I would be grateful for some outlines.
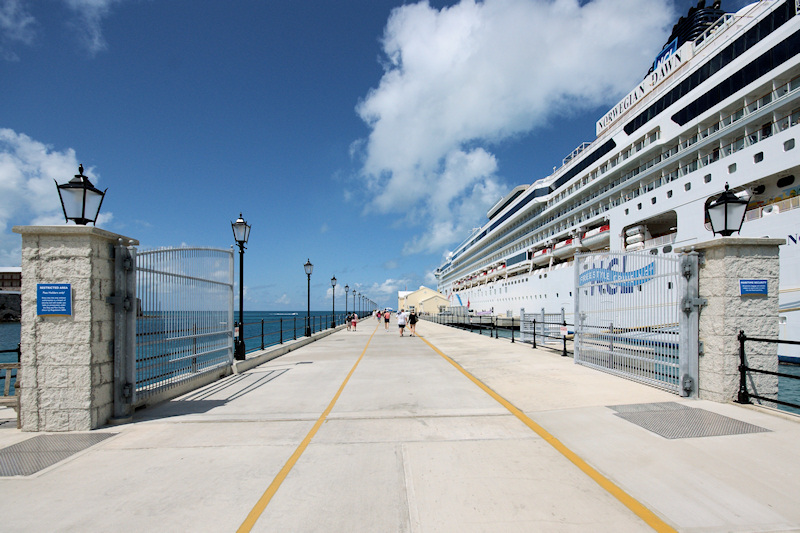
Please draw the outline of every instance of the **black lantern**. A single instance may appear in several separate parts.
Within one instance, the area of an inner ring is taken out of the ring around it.
[[[331,278],[332,292],[332,316],[331,327],[332,329],[336,327],[335,318],[335,289],[337,281],[335,275]]]
[[[308,300],[307,312],[306,327],[306,336],[309,337],[311,336],[310,309],[310,279],[313,269],[313,265],[309,259],[304,265],[304,269],[308,279],[308,286],[307,290]]]
[[[724,192],[715,200],[706,207],[706,212],[711,224],[713,233],[728,236],[740,231],[743,224],[749,200],[748,198],[740,198],[730,192],[728,183],[726,183]]]
[[[101,191],[92,185],[87,176],[83,175],[83,166],[79,164],[79,174],[65,184],[56,184],[66,221],[72,220],[79,225],[85,225],[90,222],[95,225],[106,190]]]
[[[239,315],[239,334],[236,340],[234,354],[236,360],[245,360],[244,328],[243,317],[243,257],[246,244],[249,238],[250,226],[245,222],[241,213],[239,217],[236,221],[231,223],[234,237],[240,251],[240,276]]]

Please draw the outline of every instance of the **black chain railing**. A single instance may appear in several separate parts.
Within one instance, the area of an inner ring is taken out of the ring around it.
[[[336,326],[345,323],[345,313],[337,314],[318,315],[309,317],[303,316],[294,316],[290,319],[281,317],[273,320],[263,319],[253,322],[245,322],[243,327],[239,325],[242,337],[245,342],[247,352],[262,350],[267,347],[282,344],[286,341],[305,336],[307,321],[312,334],[328,329],[332,323]],[[255,335],[247,335],[253,331],[257,331]],[[256,338],[258,342],[251,342]]]
[[[439,324],[475,332],[482,336],[486,331],[491,338],[510,338],[512,343],[515,343],[520,331],[520,318],[483,315],[472,316],[441,313],[436,315],[425,315],[420,318]],[[567,356],[567,335],[554,336],[549,334],[540,334],[539,337],[562,339],[562,356]],[[564,326],[570,326],[565,322],[540,322],[538,324]],[[536,320],[534,320],[534,333],[532,345],[536,349]]]
[[[567,333],[560,333],[556,335],[545,333],[548,329],[543,326],[558,326],[560,327],[574,326],[573,324],[569,324],[565,321],[555,322],[549,322],[539,321],[539,324],[542,325],[542,333],[539,334],[540,337],[554,339],[562,341],[562,349],[561,354],[564,358],[568,355],[567,348]],[[532,332],[532,348],[537,348],[536,337],[537,339],[537,321],[534,317],[533,321]]]
[[[747,374],[748,372],[772,375],[779,377],[791,379],[800,379],[800,376],[749,367],[746,362],[745,342],[753,342],[792,345],[800,345],[800,341],[758,338],[745,336],[747,335],[741,329],[737,337],[739,342],[739,354],[740,362],[739,367],[740,377],[739,390],[737,396],[737,403],[749,404],[753,398],[778,404],[796,409],[800,409],[800,404],[779,400],[775,398],[764,397],[754,393],[749,392],[747,386]]]

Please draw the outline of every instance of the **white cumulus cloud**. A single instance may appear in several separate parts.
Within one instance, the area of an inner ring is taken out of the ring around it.
[[[498,162],[490,150],[501,141],[532,131],[550,120],[613,103],[642,77],[676,18],[671,5],[659,0],[487,0],[465,0],[440,10],[423,1],[393,9],[382,38],[384,73],[377,87],[370,90],[357,106],[357,113],[371,129],[368,138],[355,141],[351,148],[362,164],[361,173],[370,195],[369,211],[402,213],[425,229],[405,244],[404,253],[433,252],[464,239],[470,227],[482,221],[486,211],[507,191],[507,185],[497,175]]]
[[[123,0],[64,0],[65,4],[76,14],[77,18],[73,25],[84,45],[92,56],[107,48],[107,44],[102,31],[102,20],[109,15],[113,5],[121,2]]]
[[[35,37],[35,30],[36,20],[28,11],[24,3],[20,0],[0,0],[0,57],[9,61],[15,61],[20,59],[12,49],[13,45],[17,43],[22,43],[28,45],[32,43]]]
[[[0,128],[0,265],[13,266],[21,264],[20,237],[10,231],[12,225],[48,225],[65,223],[61,206],[54,181],[64,183],[77,173],[78,163],[74,150],[70,148],[60,151],[13,130]],[[98,187],[98,177],[90,167],[83,172]],[[110,222],[113,217],[112,213],[101,213],[97,225]]]

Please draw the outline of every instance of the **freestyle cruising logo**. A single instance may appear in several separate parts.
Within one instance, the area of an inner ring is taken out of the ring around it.
[[[618,289],[624,294],[632,292],[634,287],[645,283],[651,280],[655,275],[655,260],[645,266],[635,270],[627,271],[627,257],[622,256],[621,270],[615,270],[612,268],[620,264],[618,258],[614,258],[610,260],[606,268],[601,260],[599,268],[592,264],[592,268],[585,271],[579,275],[579,286],[591,284],[592,293],[596,285],[607,284],[606,291],[609,294],[616,294]]]

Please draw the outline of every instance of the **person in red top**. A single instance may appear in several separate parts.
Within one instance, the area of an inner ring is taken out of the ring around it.
[[[389,332],[388,331],[390,318],[390,313],[388,309],[384,311],[384,313],[383,318],[384,316],[385,331]]]
[[[351,326],[353,331],[356,331],[358,319],[358,315],[355,313],[353,313],[351,322]]]

